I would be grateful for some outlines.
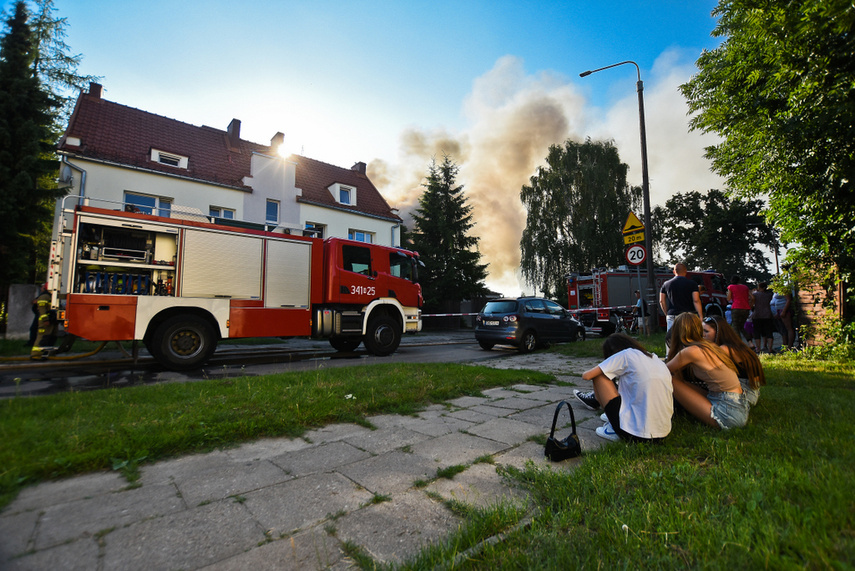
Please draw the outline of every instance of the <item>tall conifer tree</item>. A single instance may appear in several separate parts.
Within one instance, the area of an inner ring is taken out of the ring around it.
[[[413,234],[414,249],[418,251],[425,268],[419,273],[426,307],[429,311],[442,308],[443,302],[454,304],[485,292],[486,265],[480,263],[481,254],[478,250],[478,238],[468,234],[474,225],[471,213],[472,207],[467,205],[462,186],[456,186],[457,166],[447,154],[439,166],[434,159],[430,164],[424,192],[419,201],[419,207],[413,216],[415,223]]]

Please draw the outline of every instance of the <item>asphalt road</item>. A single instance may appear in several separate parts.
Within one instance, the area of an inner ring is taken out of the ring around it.
[[[397,352],[387,357],[371,356],[361,348],[351,353],[334,353],[326,340],[292,339],[283,344],[253,346],[221,344],[209,364],[197,370],[178,372],[164,370],[143,351],[136,365],[118,361],[124,356],[113,350],[77,362],[73,368],[61,361],[52,361],[35,364],[24,363],[24,369],[14,363],[0,363],[0,399],[18,396],[34,396],[78,390],[93,390],[167,382],[189,382],[206,379],[236,377],[246,375],[254,376],[293,371],[311,370],[323,368],[386,363],[400,363],[470,362],[517,354],[516,350],[510,347],[497,347],[490,351],[484,351],[477,344],[471,331],[431,332],[405,336]]]

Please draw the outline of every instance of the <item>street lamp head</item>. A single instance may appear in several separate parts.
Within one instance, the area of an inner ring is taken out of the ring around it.
[[[579,74],[580,77],[586,77],[592,73],[592,71],[588,70],[589,71],[585,71]]]

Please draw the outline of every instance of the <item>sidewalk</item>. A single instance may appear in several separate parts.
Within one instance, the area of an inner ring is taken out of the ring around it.
[[[435,496],[480,506],[503,502],[526,503],[526,495],[496,474],[497,465],[523,466],[527,461],[556,470],[572,470],[580,458],[554,464],[543,459],[543,448],[527,438],[548,433],[556,403],[566,398],[573,406],[584,453],[607,443],[592,432],[603,422],[573,398],[573,387],[520,385],[484,391],[483,397],[464,397],[431,407],[416,416],[381,415],[367,418],[376,430],[348,424],[333,425],[309,432],[301,439],[270,439],[248,443],[236,448],[164,461],[142,467],[140,486],[132,489],[117,472],[91,474],[26,488],[0,515],[0,569],[11,570],[78,569],[84,570],[180,569],[193,570],[294,569],[355,569],[342,544],[356,545],[380,563],[401,562],[418,553],[427,544],[441,541],[464,523]],[[592,385],[576,376],[599,361],[591,359],[573,359],[551,354],[533,353],[477,363],[491,367],[540,369],[586,390]],[[438,469],[460,465],[468,467],[451,480],[439,479],[420,489],[414,482],[433,480]],[[496,464],[473,462],[490,455]]]

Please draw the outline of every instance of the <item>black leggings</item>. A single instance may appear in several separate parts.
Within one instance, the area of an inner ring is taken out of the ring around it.
[[[620,427],[619,413],[622,400],[619,395],[611,400],[605,405],[604,410],[615,433],[623,440],[634,443],[647,442],[657,442],[663,440],[659,438],[650,439],[638,437],[627,432]]]

